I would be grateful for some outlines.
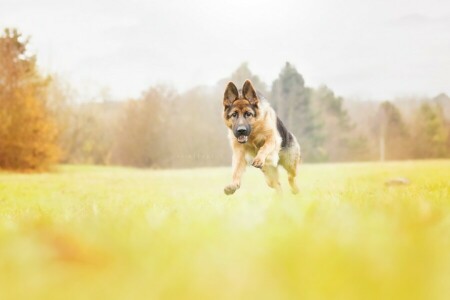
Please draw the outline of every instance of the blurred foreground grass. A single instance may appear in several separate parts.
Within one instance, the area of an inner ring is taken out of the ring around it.
[[[231,197],[224,196],[222,189],[229,181],[231,170],[227,168],[155,171],[120,168],[65,166],[50,174],[26,174],[0,173],[0,299],[203,299],[450,299],[450,161],[303,165],[299,174],[300,195],[292,196],[287,191],[286,176],[283,172],[282,183],[287,193],[278,198],[265,184],[259,170],[247,169],[241,189]],[[385,187],[384,180],[398,176],[408,177],[412,184],[405,186]]]

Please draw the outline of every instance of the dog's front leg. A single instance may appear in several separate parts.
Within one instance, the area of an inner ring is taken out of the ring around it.
[[[271,134],[266,140],[264,144],[259,150],[257,154],[252,163],[252,167],[253,166],[257,168],[261,168],[264,166],[267,156],[271,153],[276,150],[277,146],[277,142],[274,134]]]
[[[232,194],[240,187],[241,177],[246,167],[245,152],[243,148],[239,146],[239,149],[233,149],[232,168],[233,170],[232,183],[226,186],[224,189],[225,194],[229,195]]]

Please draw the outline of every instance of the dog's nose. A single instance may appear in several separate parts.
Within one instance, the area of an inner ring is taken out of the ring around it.
[[[245,126],[240,126],[237,128],[237,132],[240,134],[246,134],[247,132],[247,130]]]

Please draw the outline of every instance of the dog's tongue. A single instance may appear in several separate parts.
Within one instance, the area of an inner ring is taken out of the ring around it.
[[[247,141],[248,137],[244,135],[242,135],[237,138],[239,142],[243,143]]]

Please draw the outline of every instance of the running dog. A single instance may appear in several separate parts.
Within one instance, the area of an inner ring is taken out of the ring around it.
[[[229,129],[228,137],[232,148],[232,182],[223,189],[226,195],[232,194],[240,187],[242,175],[246,167],[248,158],[253,167],[261,169],[265,176],[268,186],[281,192],[278,173],[278,165],[282,166],[286,169],[292,193],[296,194],[299,190],[295,182],[297,168],[301,160],[300,147],[295,137],[286,128],[266,99],[258,92],[254,88],[251,81],[247,80],[239,91],[233,82],[229,82],[224,92],[223,105],[224,110],[223,117],[226,125]]]

